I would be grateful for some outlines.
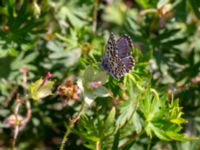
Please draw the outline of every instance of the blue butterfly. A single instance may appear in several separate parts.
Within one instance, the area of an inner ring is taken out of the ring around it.
[[[117,41],[115,41],[113,32],[111,33],[106,46],[106,51],[101,61],[101,66],[112,75],[115,79],[120,80],[121,77],[125,74],[129,72],[135,65],[135,61],[132,56],[130,49],[132,48],[132,41],[130,37],[126,35],[121,36]]]

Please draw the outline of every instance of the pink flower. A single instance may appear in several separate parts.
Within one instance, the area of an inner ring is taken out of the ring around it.
[[[99,87],[100,85],[101,87],[102,82],[100,81],[93,81],[95,82],[90,82],[89,85],[90,88],[95,89]]]
[[[16,126],[17,125],[22,126],[23,124],[23,122],[24,118],[22,116],[18,115],[11,114],[11,115],[6,118],[5,122],[8,126],[9,124],[9,127],[13,127],[12,128]]]

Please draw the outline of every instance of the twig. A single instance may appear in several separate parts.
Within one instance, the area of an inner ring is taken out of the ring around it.
[[[77,114],[70,120],[69,126],[67,126],[67,128],[61,143],[61,145],[59,149],[60,150],[64,150],[64,146],[67,140],[67,138],[70,132],[74,125],[80,117],[84,107],[84,104],[86,103],[82,102],[81,107]]]
[[[19,129],[19,120],[18,115],[19,109],[21,105],[21,103],[19,98],[17,95],[15,109],[14,110],[14,114],[16,118],[16,124],[15,125],[13,138],[12,145],[12,150],[14,150],[15,149],[16,141],[18,135]]]
[[[14,109],[14,113],[16,120],[16,124],[15,124],[13,137],[12,144],[12,150],[16,149],[15,148],[17,138],[19,131],[23,129],[26,124],[27,124],[31,117],[32,113],[31,106],[29,101],[29,97],[24,97],[24,99],[20,99],[18,95],[17,95],[15,108]],[[21,106],[23,103],[24,102],[25,102],[25,106],[27,110],[26,115],[26,117],[22,120],[18,117],[20,116],[19,114],[19,110]]]
[[[31,104],[30,106],[30,101],[27,99],[25,102],[26,110],[27,108],[26,118],[24,119],[22,124],[24,125],[27,124],[30,119],[32,115]]]
[[[12,144],[12,150],[16,149],[15,148],[17,137],[20,130],[24,128],[24,127],[30,119],[31,117],[32,112],[31,107],[29,100],[29,96],[26,95],[27,85],[27,80],[28,68],[26,67],[22,67],[20,70],[20,71],[22,74],[23,78],[22,82],[24,90],[24,96],[21,100],[19,97],[19,95],[17,95],[16,100],[16,104],[14,108],[14,114],[16,119],[14,128],[14,132]],[[19,110],[21,106],[25,101],[25,106],[27,110],[26,117],[21,120],[19,118],[20,114],[19,116]]]
[[[24,93],[25,96],[27,92],[27,78],[29,70],[30,69],[26,66],[22,66],[24,67],[20,68],[19,72],[20,71],[22,75],[22,82]]]

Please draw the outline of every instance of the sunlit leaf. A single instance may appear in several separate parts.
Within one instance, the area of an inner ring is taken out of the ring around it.
[[[48,81],[45,83],[44,84],[42,79],[40,79],[38,80],[33,83],[31,83],[30,88],[30,94],[32,99],[37,101],[42,99],[43,98],[44,98],[52,94],[52,90],[54,83],[53,81]]]

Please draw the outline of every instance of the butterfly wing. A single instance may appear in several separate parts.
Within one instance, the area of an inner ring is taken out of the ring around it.
[[[129,72],[134,67],[135,63],[135,61],[132,56],[131,51],[132,46],[133,48],[132,43],[132,41],[130,37],[126,35],[121,36],[117,41],[116,44],[118,57],[123,61],[121,62],[125,65],[126,69],[126,72]]]
[[[106,50],[104,55],[101,61],[101,65],[103,68],[104,69],[109,72],[111,72],[112,69],[111,64],[111,60],[109,59],[113,59],[111,58],[116,56],[115,48],[116,49],[115,41],[113,33],[112,32],[109,38],[106,46]]]
[[[111,73],[112,76],[118,80],[123,76],[126,71],[125,68],[124,64],[123,64],[121,59],[118,56],[118,51],[116,51],[117,47],[116,48],[116,43],[114,38],[114,34],[112,32],[109,38],[108,42],[106,46],[106,51],[101,61],[101,65],[103,68],[104,69],[110,73]]]

